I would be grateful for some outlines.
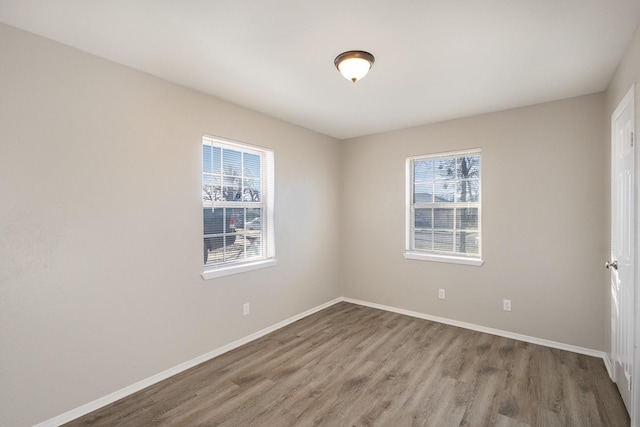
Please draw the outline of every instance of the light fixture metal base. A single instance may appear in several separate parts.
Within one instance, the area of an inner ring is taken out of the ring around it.
[[[334,63],[336,67],[346,79],[350,80],[354,83],[366,75],[369,69],[373,66],[375,59],[371,53],[359,50],[350,50],[352,51],[347,51],[340,54],[335,58]],[[363,68],[362,66],[358,67],[359,71],[354,74],[356,75],[351,75],[343,69],[341,69],[341,64],[346,61],[365,63],[368,63],[368,67]]]

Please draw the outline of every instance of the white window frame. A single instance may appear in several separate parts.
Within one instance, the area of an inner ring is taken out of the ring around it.
[[[482,211],[481,207],[482,191],[481,179],[482,175],[482,159],[480,159],[480,175],[478,181],[480,188],[479,200],[475,202],[443,202],[423,203],[414,203],[413,199],[414,187],[414,162],[422,160],[432,160],[440,158],[453,158],[468,155],[481,155],[481,148],[440,153],[407,157],[405,163],[406,172],[405,222],[406,226],[405,239],[405,251],[403,255],[405,259],[430,261],[477,266],[481,266],[485,262],[482,258]],[[416,250],[414,242],[414,214],[416,207],[451,208],[478,208],[478,233],[479,237],[478,248],[478,254],[461,255],[452,253],[422,250]]]
[[[274,173],[274,154],[273,150],[220,137],[207,135],[203,135],[202,145],[209,145],[259,155],[261,159],[261,202],[244,202],[240,205],[236,202],[210,202],[212,206],[223,208],[261,208],[263,213],[262,230],[262,236],[265,240],[264,255],[258,259],[254,258],[244,261],[221,263],[217,265],[204,265],[204,270],[201,275],[206,280],[240,273],[273,266],[277,263],[275,256],[274,208],[274,194],[275,190]],[[203,245],[204,230],[199,244]],[[201,170],[201,175],[205,176],[205,171]],[[200,167],[203,168],[203,160]],[[205,207],[205,201],[202,206]]]

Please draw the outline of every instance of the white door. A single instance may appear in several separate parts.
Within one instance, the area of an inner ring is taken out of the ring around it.
[[[618,387],[628,411],[632,413],[632,394],[631,390],[633,369],[634,347],[634,287],[635,253],[634,154],[634,88],[633,86],[612,115],[612,164],[611,177],[612,181],[611,232],[611,258],[606,265],[611,271],[611,322],[612,328],[611,347],[614,380]]]

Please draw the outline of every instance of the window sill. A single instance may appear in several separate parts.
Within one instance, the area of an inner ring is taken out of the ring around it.
[[[201,274],[204,280],[207,280],[245,272],[270,267],[276,265],[277,261],[274,257],[269,259],[237,265],[227,266],[206,270]]]
[[[451,256],[444,255],[428,254],[417,252],[406,252],[403,254],[405,259],[419,260],[449,263],[467,265],[476,266],[480,266],[485,262],[481,259]]]

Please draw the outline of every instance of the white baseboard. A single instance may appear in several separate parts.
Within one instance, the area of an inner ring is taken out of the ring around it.
[[[614,378],[613,371],[613,366],[611,362],[611,360],[608,353],[605,353],[603,358],[606,369],[609,376],[612,380],[613,382]]]
[[[338,298],[313,308],[226,345],[200,356],[185,362],[131,385],[57,416],[35,425],[34,427],[56,427],[78,418],[152,385],[225,353],[261,337],[330,306],[342,301],[342,298]]]
[[[234,349],[326,308],[340,302],[346,302],[442,323],[467,329],[559,349],[596,357],[603,359],[607,370],[611,378],[611,365],[608,355],[604,352],[524,335],[426,314],[350,298],[340,297],[299,314],[212,351],[171,368],[74,409],[35,425],[34,427],[57,427],[103,407],[127,396]]]
[[[349,298],[342,297],[341,300],[347,302],[397,313],[459,327],[471,330],[477,331],[539,345],[596,357],[604,359],[607,354],[604,352],[539,338],[497,329],[490,328],[469,323],[407,310],[370,302]]]

